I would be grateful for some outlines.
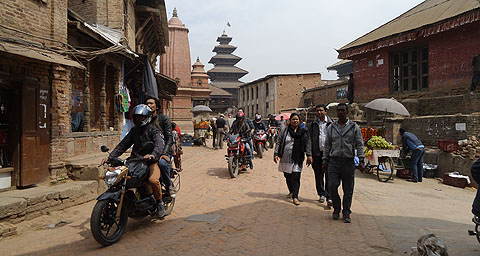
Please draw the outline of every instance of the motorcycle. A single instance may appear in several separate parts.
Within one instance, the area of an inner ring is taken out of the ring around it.
[[[278,135],[278,128],[276,127],[270,127],[268,130],[267,135],[268,141],[268,145],[271,150],[274,146],[276,139]]]
[[[226,135],[227,147],[227,153],[225,156],[228,163],[228,170],[231,178],[237,178],[239,171],[246,171],[247,166],[249,165],[250,157],[247,152],[246,148],[245,143],[242,139],[238,134],[236,135],[228,134]]]
[[[267,143],[267,135],[264,130],[256,130],[253,139],[253,143],[255,151],[256,151],[259,158],[263,158],[263,155],[266,143]]]
[[[152,194],[147,192],[145,185],[148,183],[148,173],[147,165],[143,159],[135,158],[124,160],[119,158],[109,159],[106,163],[108,167],[103,178],[108,187],[107,191],[98,197],[95,205],[92,211],[90,222],[91,231],[94,238],[97,242],[105,246],[113,244],[119,241],[123,235],[126,229],[128,218],[139,219],[149,216],[156,217],[157,209],[156,200]],[[165,209],[165,216],[170,215],[175,204],[175,197],[171,197],[167,194],[165,185],[162,182],[162,199]],[[177,192],[180,188],[180,177],[177,169],[171,168],[170,174],[174,187]],[[153,150],[153,143],[149,142],[141,149],[151,148],[150,152]],[[108,147],[102,146],[100,151],[105,152],[109,151]]]
[[[469,230],[468,232],[470,236],[476,236],[478,242],[480,243],[480,227],[479,229],[480,223],[480,217],[476,216],[474,216],[472,220],[472,221],[475,225],[475,230]]]

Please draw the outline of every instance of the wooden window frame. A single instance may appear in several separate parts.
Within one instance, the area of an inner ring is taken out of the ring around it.
[[[418,46],[420,47],[411,48],[390,53],[389,78],[390,90],[393,94],[408,93],[412,93],[424,91],[428,91],[429,87],[428,85],[429,67],[429,55],[428,46]]]

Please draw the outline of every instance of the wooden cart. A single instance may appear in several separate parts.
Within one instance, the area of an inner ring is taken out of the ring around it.
[[[395,165],[396,161],[400,156],[400,149],[385,149],[383,150],[373,150],[373,154],[365,158],[366,168],[368,172],[373,172],[374,168],[376,171],[377,177],[379,181],[386,182],[391,179],[393,180],[393,175],[395,171]]]

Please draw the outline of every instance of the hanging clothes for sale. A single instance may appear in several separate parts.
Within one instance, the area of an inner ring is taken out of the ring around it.
[[[144,96],[148,95],[149,96],[153,96],[157,98],[158,98],[158,90],[157,83],[155,75],[146,55],[142,55],[142,59],[144,62],[143,83],[142,89],[144,93],[143,97]],[[141,98],[141,102],[144,102],[146,97],[142,99]]]

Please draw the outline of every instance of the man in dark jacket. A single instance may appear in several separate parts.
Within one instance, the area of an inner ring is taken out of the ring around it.
[[[342,188],[344,193],[343,198],[343,219],[345,223],[351,223],[351,207],[354,189],[354,179],[355,165],[354,161],[355,153],[355,148],[357,151],[357,155],[360,161],[360,168],[363,168],[364,155],[363,150],[364,148],[362,135],[359,126],[354,122],[347,119],[348,107],[344,102],[337,105],[337,114],[338,120],[330,125],[327,129],[327,135],[325,141],[325,145],[323,157],[323,162],[322,169],[328,170],[329,186],[329,192],[332,198],[334,211],[331,217],[335,220],[339,218],[342,202],[338,193],[338,188],[342,183]]]
[[[329,182],[328,175],[323,170],[322,165],[323,159],[322,161],[325,144],[326,134],[327,127],[333,122],[327,115],[327,110],[325,104],[320,104],[315,107],[317,115],[316,119],[312,121],[308,127],[311,143],[313,160],[312,167],[314,171],[317,195],[319,196],[319,202],[324,203],[326,199],[328,206],[332,206],[333,203],[328,192],[328,188]],[[325,183],[324,180],[324,175],[325,177]]]
[[[152,109],[152,123],[160,130],[164,137],[165,142],[165,146],[161,154],[158,164],[160,168],[161,174],[161,178],[165,185],[168,193],[172,196],[174,196],[173,184],[170,178],[170,162],[172,159],[172,149],[173,139],[171,122],[168,116],[164,115],[160,113],[160,103],[159,99],[151,96],[148,96],[146,100],[146,105]]]
[[[423,160],[425,152],[425,148],[421,141],[412,133],[408,132],[404,129],[400,127],[399,131],[402,137],[402,152],[405,156],[411,149],[412,153],[412,163],[411,163],[413,174],[413,178],[407,181],[418,183],[416,182],[422,182],[423,172]]]
[[[109,155],[108,158],[102,160],[102,165],[108,160],[121,156],[125,151],[133,145],[133,147],[130,158],[142,159],[149,164],[155,164],[161,156],[161,153],[164,149],[164,141],[163,136],[159,129],[151,122],[151,111],[149,107],[143,104],[137,105],[134,110],[133,119],[135,125],[118,145],[114,149]],[[159,180],[160,173],[151,172],[149,180],[158,207],[157,216],[162,218],[165,214],[165,211],[162,199],[161,188]],[[154,146],[152,153],[145,153],[143,147],[148,142],[153,142]]]

